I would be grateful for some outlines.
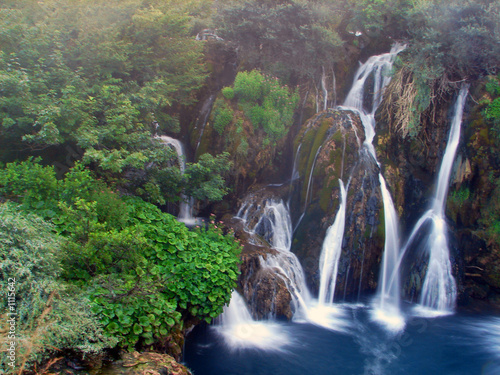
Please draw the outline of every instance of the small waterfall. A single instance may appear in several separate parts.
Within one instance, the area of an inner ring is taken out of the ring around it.
[[[290,343],[288,335],[281,326],[275,323],[254,321],[247,307],[243,298],[235,291],[233,291],[229,305],[224,307],[223,313],[217,318],[214,328],[223,338],[226,344],[232,349],[240,349],[252,347],[267,350],[279,350],[284,346]]]
[[[269,254],[265,257],[260,257],[260,261],[262,268],[272,269],[274,273],[284,281],[291,295],[295,314],[304,315],[309,300],[311,299],[309,291],[306,285],[304,272],[298,259],[290,250],[292,242],[293,230],[290,214],[287,206],[282,200],[272,199],[267,199],[264,207],[254,202],[253,203],[245,202],[239,210],[238,217],[245,221],[245,230],[251,234],[263,237],[276,252]],[[256,221],[256,225],[252,226]]]
[[[194,224],[196,220],[193,216],[193,212],[194,200],[192,197],[186,197],[183,193],[181,196],[181,200],[179,209],[178,220],[187,224]],[[186,163],[185,158],[185,153],[183,144],[178,140],[168,136],[164,135],[160,136],[155,136],[164,144],[173,147],[176,152],[178,156],[179,163],[181,174],[183,174],[185,170]]]
[[[290,205],[290,201],[292,197],[292,189],[294,182],[300,178],[300,174],[297,168],[298,159],[300,154],[300,150],[302,145],[302,143],[300,143],[297,148],[294,159],[290,181],[289,188],[287,204],[288,207]]]
[[[386,229],[385,234],[385,239],[384,254],[382,262],[381,275],[379,281],[379,308],[383,311],[391,310],[395,313],[399,312],[400,296],[400,290],[399,273],[397,268],[399,252],[399,240],[397,231],[398,225],[397,216],[392,199],[381,174],[379,175],[383,199],[384,207]]]
[[[353,85],[344,102],[344,106],[358,113],[364,126],[366,138],[364,144],[365,148],[379,166],[373,142],[376,127],[375,114],[382,100],[384,89],[390,80],[389,73],[396,55],[406,47],[396,43],[389,53],[370,57],[356,72]],[[400,271],[394,267],[398,264],[399,248],[398,222],[395,208],[383,176],[380,172],[379,177],[384,207],[385,225],[385,242],[376,302],[375,303],[375,319],[383,323],[393,330],[401,330],[404,326],[404,321],[400,312],[400,289],[399,278],[394,275]],[[367,109],[364,102],[365,85],[369,76],[373,76],[373,91],[371,108]]]
[[[336,79],[334,70],[332,65],[331,71],[332,73],[332,102],[331,107],[337,106],[336,105],[337,100],[336,87]]]
[[[326,111],[328,106],[327,107],[328,99],[328,93],[326,81],[326,73],[323,65],[322,67],[321,87],[322,88],[323,96],[323,111]]]
[[[457,292],[456,284],[452,274],[447,237],[447,227],[445,217],[445,208],[451,172],[460,137],[460,131],[463,115],[463,111],[468,92],[468,85],[462,85],[455,107],[455,111],[446,148],[438,176],[434,200],[431,209],[424,214],[415,227],[408,241],[409,244],[426,220],[432,220],[431,232],[427,241],[427,248],[429,252],[429,261],[420,299],[421,306],[431,314],[445,314],[453,311],[455,304]]]
[[[307,309],[307,303],[310,299],[310,294],[305,281],[305,276],[300,263],[297,258],[290,250],[292,241],[293,231],[291,219],[289,211],[283,201],[269,200],[266,204],[264,212],[254,230],[257,233],[263,235],[272,247],[279,252],[275,255],[269,255],[265,260],[261,258],[261,263],[263,267],[267,268],[271,267],[277,270],[278,274],[282,276],[291,294],[295,309],[295,311]]]
[[[312,180],[312,177],[314,170],[317,158],[322,148],[322,146],[320,146],[317,151],[312,164],[311,169],[309,176],[306,193],[305,200],[304,211],[304,213],[307,207],[309,194]]]
[[[272,199],[267,201],[261,217],[253,230],[253,232],[263,236],[273,248],[283,251],[289,251],[291,247],[292,231],[292,227],[290,215],[288,209],[285,205],[282,200],[278,201]]]
[[[200,124],[201,126],[200,133],[198,139],[196,147],[195,152],[197,151],[201,142],[208,119],[211,112],[215,97],[215,94],[212,94],[204,103],[202,106],[196,125],[194,129],[197,129]],[[201,124],[200,122],[201,119]]]
[[[342,247],[343,236],[345,224],[346,204],[346,191],[342,180],[339,180],[340,188],[340,206],[333,224],[328,229],[323,244],[321,253],[319,270],[320,270],[319,304],[323,305],[327,303],[333,303],[339,263]]]
[[[291,182],[298,179],[300,176],[299,172],[297,169],[297,164],[301,149],[302,143],[300,143],[297,148],[296,154],[295,154],[292,172],[291,178]]]

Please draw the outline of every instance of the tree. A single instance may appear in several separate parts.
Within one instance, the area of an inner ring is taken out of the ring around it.
[[[313,77],[322,66],[329,66],[334,62],[340,60],[342,56],[341,47],[343,43],[333,27],[332,22],[319,13],[312,2],[286,1],[247,1],[227,4],[220,9],[215,21],[220,28],[221,36],[238,44],[243,51],[243,59],[246,63],[248,68],[258,68],[277,76],[288,82],[293,82],[302,77]]]

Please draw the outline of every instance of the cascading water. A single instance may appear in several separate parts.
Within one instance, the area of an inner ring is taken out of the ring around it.
[[[299,310],[302,315],[307,309],[307,305],[310,299],[310,294],[305,281],[305,276],[300,263],[295,255],[290,251],[293,232],[291,219],[288,207],[284,204],[282,200],[278,201],[272,199],[267,201],[262,216],[253,231],[260,234],[268,241],[272,248],[278,250],[277,254],[273,255],[269,255],[266,259],[261,258],[261,263],[264,268],[273,268],[278,271],[278,275],[283,278],[291,294],[296,315]]]
[[[244,220],[245,230],[253,236],[257,235],[265,239],[276,252],[260,258],[260,262],[263,269],[269,269],[284,281],[290,293],[294,310],[297,317],[306,315],[307,306],[311,298],[309,291],[306,285],[304,272],[300,263],[296,256],[290,251],[293,232],[290,214],[287,206],[282,200],[272,199],[267,199],[264,207],[256,202],[244,202],[238,213],[237,217]]]
[[[328,303],[333,303],[339,263],[342,247],[342,243],[345,224],[346,204],[346,190],[342,181],[339,179],[340,189],[340,206],[333,224],[328,229],[323,244],[321,252],[319,269],[320,271],[320,282],[318,302],[319,305],[324,305]]]
[[[195,151],[195,154],[198,149],[200,145],[208,119],[212,109],[215,97],[215,95],[213,94],[209,96],[209,97],[204,103],[201,108],[198,120],[195,126],[196,130],[200,124],[201,128],[199,132],[200,133],[198,139]]]
[[[405,45],[395,44],[389,53],[370,57],[356,72],[353,85],[344,103],[344,107],[358,113],[365,129],[365,138],[364,147],[379,166],[373,144],[375,133],[375,114],[381,102],[384,89],[390,80],[389,73],[396,55],[404,49]],[[399,250],[398,221],[394,205],[382,174],[380,172],[379,177],[384,207],[385,227],[385,242],[377,296],[375,303],[375,319],[382,322],[389,328],[395,330],[401,330],[404,326],[404,321],[400,312],[400,290],[399,279],[392,274],[399,271],[395,268],[397,262]],[[364,104],[365,90],[365,85],[369,76],[373,76],[373,91],[371,109],[367,111]]]
[[[224,311],[217,319],[214,328],[224,339],[227,346],[231,349],[240,349],[253,347],[265,350],[279,350],[284,346],[290,343],[288,335],[281,326],[276,323],[256,321],[252,317],[243,298],[235,291],[233,291],[229,305],[224,307]]]
[[[323,65],[322,67],[321,87],[322,88],[323,96],[323,111],[326,111],[328,106],[328,93],[326,81],[326,73]]]
[[[316,324],[328,329],[338,331],[346,331],[348,324],[345,318],[345,312],[333,304],[339,264],[342,247],[343,237],[345,225],[346,207],[346,190],[342,181],[339,179],[340,189],[340,205],[333,224],[328,229],[326,233],[321,252],[319,265],[320,279],[319,293],[318,300],[309,304],[307,311],[307,320],[312,323]]]
[[[193,216],[193,211],[194,199],[191,197],[187,197],[182,193],[180,202],[179,213],[177,219],[182,222],[189,225],[193,225],[196,220]],[[185,170],[185,155],[184,148],[182,144],[179,140],[173,138],[165,135],[160,136],[155,136],[164,144],[173,147],[176,152],[178,156],[179,163],[181,175]]]
[[[420,298],[421,312],[428,315],[440,315],[452,312],[455,304],[457,292],[455,281],[452,274],[447,237],[447,227],[445,217],[445,208],[451,172],[460,137],[460,131],[463,115],[463,111],[468,92],[468,85],[463,85],[458,96],[447,145],[438,176],[434,200],[431,209],[427,211],[417,223],[408,241],[409,244],[426,221],[432,220],[431,232],[427,241],[427,248],[429,252],[429,262]]]

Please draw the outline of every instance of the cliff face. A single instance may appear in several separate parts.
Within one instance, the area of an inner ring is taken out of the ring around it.
[[[339,180],[343,181],[347,189],[346,223],[337,281],[337,289],[349,295],[356,294],[361,291],[371,290],[376,287],[378,270],[376,266],[380,260],[383,243],[383,223],[381,226],[381,198],[378,179],[378,166],[362,147],[364,140],[364,129],[357,114],[349,111],[337,110],[329,110],[313,117],[305,124],[295,140],[298,149],[297,168],[300,178],[296,184],[292,202],[297,222],[292,249],[298,256],[304,266],[309,285],[315,292],[319,287],[319,259],[326,231],[335,219],[339,206]]]
[[[494,306],[499,306],[499,291],[498,272],[500,268],[500,262],[498,242],[494,241],[488,227],[493,224],[498,214],[493,214],[493,210],[498,209],[498,190],[497,186],[499,159],[497,142],[490,125],[484,119],[485,101],[480,99],[485,95],[484,82],[472,82],[465,110],[460,141],[451,176],[446,208],[446,216],[449,229],[449,240],[454,276],[458,284],[458,305],[473,305],[479,301],[487,302]],[[419,133],[413,137],[404,137],[381,120],[383,130],[379,133],[377,150],[380,162],[385,166],[385,176],[394,192],[394,200],[400,215],[401,225],[406,236],[422,213],[430,207],[436,179],[447,141],[453,108],[454,94],[451,92],[441,98],[432,109],[422,116]],[[425,274],[427,258],[423,244],[417,245],[409,249],[403,274],[403,286],[408,299],[415,299],[419,294]]]
[[[264,134],[252,124],[235,102],[223,97],[218,90],[223,86],[229,86],[234,78],[237,58],[230,49],[211,47],[214,76],[198,116],[192,123],[190,135],[192,154],[230,152],[234,165],[230,181],[232,191],[225,201],[207,208],[221,216],[236,213],[243,203],[242,197],[263,184],[284,184],[278,196],[288,202],[294,229],[292,248],[304,268],[308,286],[315,295],[319,286],[319,258],[326,231],[334,221],[339,205],[339,178],[347,187],[346,223],[337,280],[337,295],[355,298],[361,293],[375,291],[384,244],[384,215],[378,175],[381,168],[397,210],[403,242],[422,213],[430,206],[436,178],[446,146],[456,92],[450,90],[441,94],[421,116],[418,131],[409,137],[391,125],[382,111],[377,114],[377,133],[374,142],[380,167],[362,149],[365,131],[356,113],[334,109],[323,111],[326,91],[327,108],[334,107],[348,91],[361,51],[349,51],[350,64],[346,61],[334,67],[334,71],[326,73],[327,88],[303,86],[301,90],[301,104],[294,124],[287,136],[275,144],[263,144]],[[498,242],[491,235],[498,207],[499,149],[497,137],[484,117],[484,82],[472,82],[462,126],[462,133],[450,184],[446,213],[449,230],[449,240],[453,273],[458,285],[459,304],[469,304],[477,299],[497,304],[500,299],[500,252]],[[259,247],[249,242],[244,250],[240,287],[256,318],[274,314],[289,318],[293,312],[290,305],[292,299],[282,280],[261,269],[258,259],[274,252],[265,240]],[[405,258],[402,271],[403,288],[407,299],[414,300],[418,298],[426,270],[427,256],[423,245],[417,243]],[[213,127],[213,105],[218,99],[233,111],[233,120],[221,135]]]

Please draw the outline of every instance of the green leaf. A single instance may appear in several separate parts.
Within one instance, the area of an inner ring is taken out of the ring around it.
[[[133,330],[134,334],[138,335],[142,333],[143,331],[143,329],[139,324],[135,323],[133,327]]]
[[[120,327],[116,322],[112,322],[106,326],[106,329],[111,333],[117,332]]]
[[[165,320],[166,323],[171,327],[175,325],[175,320],[170,317],[166,317]]]
[[[139,322],[142,326],[148,326],[150,325],[150,321],[147,316],[142,316],[138,318]]]

